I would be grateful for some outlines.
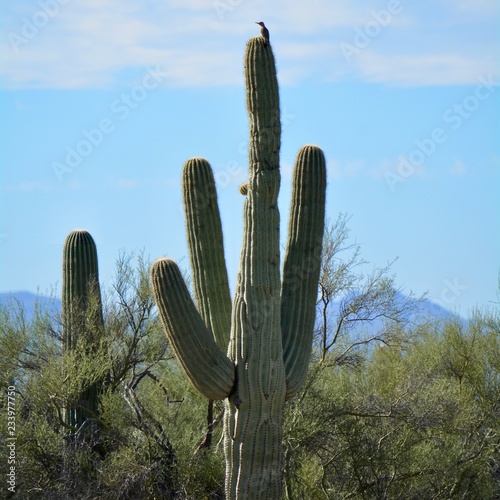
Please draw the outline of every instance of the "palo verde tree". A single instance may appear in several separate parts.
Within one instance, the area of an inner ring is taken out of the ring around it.
[[[240,191],[244,194],[244,235],[235,294],[232,304],[229,297],[221,228],[213,175],[208,161],[200,158],[192,158],[184,166],[183,180],[189,245],[196,302],[196,308],[175,262],[167,258],[157,260],[151,268],[151,282],[161,318],[171,346],[190,381],[208,399],[225,399],[224,444],[226,467],[226,497],[232,499],[282,498],[282,427],[285,402],[297,393],[307,373],[311,349],[324,226],[326,171],[324,154],[317,146],[309,145],[300,149],[295,163],[287,248],[283,266],[283,281],[280,275],[279,216],[277,200],[280,184],[279,156],[281,131],[278,88],[274,56],[270,45],[260,36],[248,40],[245,56],[246,95],[250,126],[249,179]]]
[[[397,346],[401,346],[409,341],[406,330],[418,317],[419,309],[426,295],[417,297],[396,284],[395,276],[391,272],[393,261],[381,267],[376,267],[366,274],[362,269],[367,263],[360,255],[360,245],[349,241],[348,217],[344,214],[340,214],[335,221],[326,221],[323,243],[322,261],[319,282],[316,328],[316,355],[325,366],[345,364],[355,365],[377,345],[381,344]]]
[[[412,340],[402,347],[381,343],[375,346],[370,356],[362,358],[355,364],[337,362],[327,369],[320,363],[312,364],[305,387],[288,408],[285,429],[285,490],[283,498],[324,498],[395,499],[426,498],[497,499],[500,485],[499,461],[500,341],[498,312],[475,312],[466,322],[460,318],[449,318],[419,325],[409,334]]]
[[[183,482],[191,470],[188,466],[203,422],[201,411],[185,410],[182,401],[190,390],[185,379],[176,367],[169,369],[170,350],[155,309],[149,282],[150,262],[139,256],[136,268],[131,261],[133,256],[120,255],[112,285],[100,295],[91,294],[86,309],[68,308],[61,301],[63,311],[59,311],[59,302],[55,297],[49,302],[42,296],[32,313],[17,301],[0,304],[0,371],[5,374],[0,397],[0,408],[4,409],[6,389],[13,384],[16,388],[16,432],[19,470],[15,498],[175,498],[192,495],[198,499],[202,483],[198,476],[186,487]],[[65,276],[79,259],[73,260],[70,251],[64,252]],[[95,245],[84,243],[89,260],[95,263]],[[7,419],[0,421],[0,442],[7,434]],[[72,239],[92,240],[89,234],[71,232]],[[210,464],[204,464],[196,472],[205,479]],[[64,281],[64,290],[78,291],[69,279]],[[3,483],[0,487],[0,498],[6,497],[7,491]],[[0,473],[8,473],[6,460]],[[202,408],[202,402],[195,400],[196,408]],[[95,270],[94,264],[84,267]],[[214,486],[210,491],[221,491]]]

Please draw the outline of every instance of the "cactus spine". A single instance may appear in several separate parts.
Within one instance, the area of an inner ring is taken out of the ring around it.
[[[189,244],[198,310],[191,300],[176,264],[169,259],[158,259],[151,268],[151,279],[155,297],[167,336],[185,372],[193,385],[209,399],[225,399],[224,436],[226,464],[226,495],[228,499],[280,499],[282,489],[282,421],[285,401],[296,393],[306,374],[309,361],[324,225],[326,170],[324,155],[317,146],[305,146],[300,150],[295,164],[290,221],[282,284],[280,276],[279,217],[277,201],[280,183],[279,161],[280,139],[280,119],[278,87],[273,51],[260,36],[247,42],[245,57],[246,91],[250,130],[248,183],[244,186],[244,232],[239,271],[232,307],[229,346],[225,355],[228,326],[228,289],[215,187],[208,163],[201,159],[192,159],[185,164],[183,180]],[[196,196],[205,202],[204,206],[193,201]],[[216,317],[225,332],[217,331]]]
[[[84,349],[88,352],[95,348],[103,323],[100,289],[98,279],[98,266],[96,245],[90,233],[84,230],[73,230],[68,235],[64,243],[63,258],[62,303],[63,333],[63,350],[68,353],[73,351],[78,347]],[[101,387],[101,383],[95,382],[88,385],[73,404],[69,404],[65,411],[65,423],[76,430],[89,418],[94,418],[98,413],[98,398]]]

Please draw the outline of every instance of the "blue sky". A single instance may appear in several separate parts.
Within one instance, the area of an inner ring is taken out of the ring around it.
[[[180,169],[187,158],[202,155],[211,162],[217,181],[231,283],[236,277],[241,239],[243,198],[236,188],[245,180],[247,131],[242,60],[246,39],[259,33],[255,21],[264,20],[270,29],[281,91],[282,125],[282,186],[280,201],[283,235],[287,225],[291,167],[299,146],[313,142],[324,149],[328,164],[327,215],[334,220],[339,212],[349,214],[352,240],[360,244],[362,258],[379,267],[398,257],[392,268],[400,285],[462,314],[496,300],[500,267],[499,216],[500,157],[498,35],[500,4],[495,0],[378,1],[314,0],[307,2],[224,0],[174,0],[133,2],[126,0],[28,0],[21,2],[1,2],[1,147],[0,291],[60,291],[62,245],[69,230],[85,227],[93,235],[98,247],[101,283],[110,286],[119,252],[143,251],[152,259],[165,255],[188,262],[180,190]]]

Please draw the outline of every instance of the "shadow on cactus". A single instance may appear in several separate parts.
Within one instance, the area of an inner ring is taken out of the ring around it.
[[[183,170],[183,195],[196,306],[190,296],[176,263],[168,258],[158,259],[151,268],[151,281],[155,298],[167,337],[184,371],[195,388],[207,399],[225,399],[224,444],[226,467],[226,495],[228,499],[255,498],[282,498],[282,428],[284,403],[295,395],[306,377],[311,350],[324,227],[326,176],[325,158],[320,148],[310,145],[300,148],[295,162],[287,246],[281,275],[279,236],[280,224],[277,200],[280,184],[279,156],[281,131],[278,87],[274,57],[271,46],[265,44],[262,36],[248,40],[245,55],[246,98],[250,129],[248,181],[240,191],[245,195],[243,242],[234,298],[231,303],[224,255],[222,231],[213,174],[209,163],[201,158],[188,159]]]

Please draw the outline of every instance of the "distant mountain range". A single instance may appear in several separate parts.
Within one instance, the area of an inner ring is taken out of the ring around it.
[[[0,293],[0,307],[5,306],[19,304],[24,307],[26,314],[26,319],[31,320],[35,312],[35,308],[38,304],[41,310],[48,311],[60,312],[61,308],[61,301],[59,298],[40,295],[27,291],[18,291],[20,292]]]
[[[18,291],[20,292],[0,293],[0,306],[7,305],[10,303],[20,303],[25,309],[27,319],[31,319],[34,315],[35,307],[38,304],[41,309],[60,312],[61,308],[61,301],[59,298],[40,295],[27,291]],[[417,322],[425,320],[434,319],[458,318],[457,314],[429,300],[424,300],[414,315],[412,319]]]

